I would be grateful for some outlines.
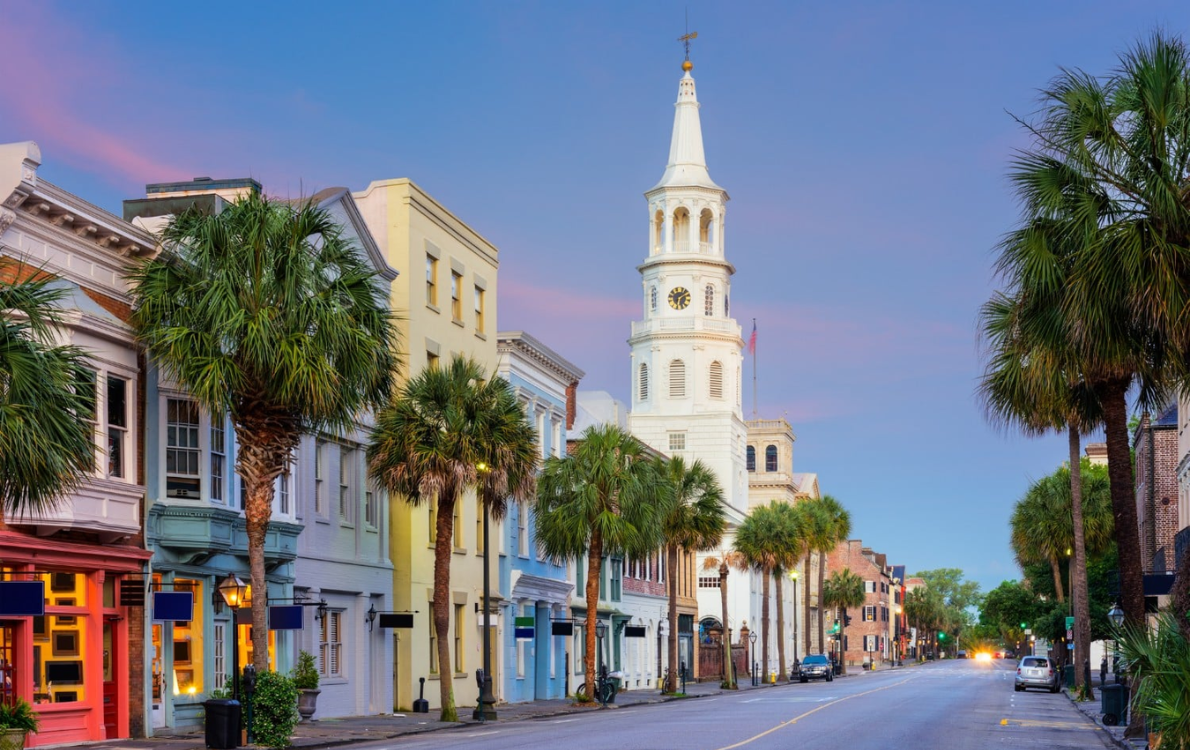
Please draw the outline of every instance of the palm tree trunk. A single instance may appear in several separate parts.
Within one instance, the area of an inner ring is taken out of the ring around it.
[[[807,551],[805,559],[805,579],[803,608],[804,612],[804,655],[813,654],[812,647],[810,606],[811,596],[810,574],[812,569],[811,564],[812,551]],[[818,582],[818,592],[821,600],[823,580],[821,576],[822,569],[820,565],[820,574]]]
[[[1126,398],[1129,381],[1124,378],[1106,382],[1096,389],[1104,410],[1105,435],[1107,445],[1110,492],[1115,525],[1114,532],[1117,545],[1120,578],[1121,606],[1128,624],[1139,628],[1144,622],[1143,570],[1137,520],[1135,490],[1127,426],[1127,405]]]
[[[846,630],[846,623],[847,609],[844,607],[837,613],[840,621],[839,648],[839,657],[840,675],[847,675],[846,664],[847,643]]]
[[[1072,426],[1068,431],[1069,435],[1072,514],[1074,537],[1073,598],[1075,622],[1074,643],[1075,685],[1085,689],[1089,698],[1093,699],[1092,687],[1085,678],[1084,662],[1089,662],[1090,629],[1085,541],[1085,533],[1082,504],[1080,437],[1078,429]]]
[[[596,629],[602,557],[602,536],[597,528],[592,531],[591,545],[588,554],[586,592],[586,630],[584,637],[586,644],[584,656],[584,681],[587,696],[595,698],[595,688],[597,644]]]
[[[783,578],[781,569],[774,569],[773,574],[773,579],[776,590],[776,623],[777,639],[778,669],[777,682],[786,682],[788,674],[785,657],[783,590]]]
[[[1055,589],[1057,601],[1061,604],[1065,602],[1064,586],[1061,574],[1060,565],[1057,557],[1051,556],[1049,560]]]
[[[818,587],[820,600],[818,609],[817,624],[818,642],[820,646],[820,651],[824,649],[825,639],[825,622],[824,609],[821,603],[821,597],[825,579],[825,570],[826,556],[824,552],[819,551],[818,582]]]
[[[258,482],[256,487],[251,487],[247,494],[248,499],[245,516],[252,594],[251,600],[253,664],[258,674],[268,671],[267,585],[264,556],[264,551],[268,525],[268,517],[261,518],[261,513],[252,511],[259,508],[260,502],[255,496],[263,492]]]
[[[269,665],[267,613],[268,595],[264,555],[265,542],[272,509],[274,479],[279,475],[290,448],[289,444],[273,430],[265,426],[236,424],[236,432],[240,447],[236,463],[236,471],[241,476],[245,490],[245,521],[252,592],[251,600],[253,665],[258,673],[267,672]]]
[[[666,562],[669,593],[668,604],[669,633],[668,638],[669,672],[665,688],[666,692],[677,693],[678,679],[677,669],[679,665],[678,646],[679,645],[677,624],[678,550],[676,546],[670,544],[666,551]]]
[[[458,717],[453,692],[453,678],[456,666],[452,662],[449,636],[451,607],[450,582],[450,566],[453,555],[453,532],[454,506],[458,502],[457,491],[453,488],[446,488],[439,497],[436,521],[433,616],[437,643],[441,708],[440,721],[458,722]],[[462,623],[456,622],[455,628],[462,627]]]
[[[769,660],[770,603],[769,605],[770,589],[770,581],[771,575],[769,571],[761,571],[762,579],[762,656],[761,677],[762,681],[764,676],[768,669]]]
[[[722,615],[722,643],[724,652],[723,671],[723,681],[733,690],[736,686],[734,676],[734,663],[732,657],[732,650],[730,634],[728,623],[728,581],[729,569],[725,555],[719,569]]]

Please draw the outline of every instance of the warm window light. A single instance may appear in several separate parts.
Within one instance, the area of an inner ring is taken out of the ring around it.
[[[234,574],[229,574],[227,578],[219,584],[218,589],[229,608],[234,610],[243,607],[250,599],[250,586],[246,584]]]

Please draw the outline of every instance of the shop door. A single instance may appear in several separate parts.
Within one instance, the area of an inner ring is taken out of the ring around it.
[[[105,738],[112,739],[118,737],[118,725],[117,682],[115,676],[117,661],[120,657],[116,649],[117,641],[113,633],[114,623],[105,621],[103,629],[103,716],[105,731]]]
[[[13,626],[0,623],[0,705],[14,705],[17,697],[16,688],[16,674],[14,662],[15,653],[14,642],[15,630]]]
[[[152,653],[151,724],[152,728],[161,728],[165,727],[166,706],[164,665],[162,638],[163,625],[155,623],[152,627]]]

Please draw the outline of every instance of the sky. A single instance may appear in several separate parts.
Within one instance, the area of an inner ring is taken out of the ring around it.
[[[359,190],[375,179],[410,177],[500,249],[498,328],[528,331],[587,372],[581,386],[629,399],[629,323],[642,317],[637,266],[647,254],[647,209],[642,193],[657,182],[666,165],[687,15],[710,174],[730,193],[725,250],[735,265],[731,309],[747,333],[756,317],[759,416],[789,419],[797,436],[794,471],[818,473],[821,487],[851,510],[854,536],[911,570],[958,566],[987,589],[1018,574],[1008,546],[1008,516],[1030,481],[1052,472],[1067,456],[1062,438],[1026,439],[989,426],[974,393],[982,365],[975,315],[996,283],[990,271],[996,242],[1018,217],[1006,174],[1014,149],[1029,144],[1012,116],[1028,117],[1037,107],[1037,91],[1064,66],[1106,75],[1129,44],[1158,28],[1182,34],[1190,20],[1186,2],[813,3],[631,2],[242,3],[219,0],[197,3],[95,2],[0,3],[0,142],[36,140],[43,151],[42,177],[118,214],[123,199],[142,197],[145,183],[204,177],[256,177],[271,195],[292,197],[339,185]],[[752,393],[745,387],[744,416],[751,417]]]

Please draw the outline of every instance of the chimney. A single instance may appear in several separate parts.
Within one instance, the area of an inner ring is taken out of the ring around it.
[[[578,381],[576,380],[568,385],[566,389],[566,428],[568,432],[572,429],[576,418],[577,407],[576,400]]]

